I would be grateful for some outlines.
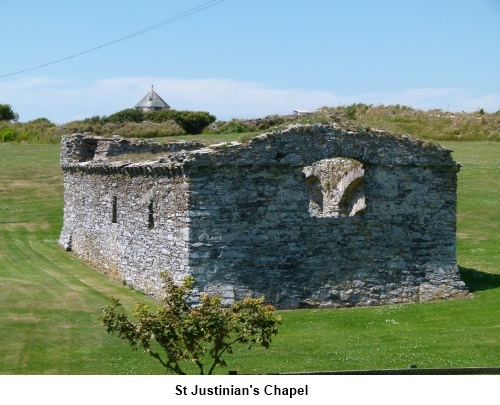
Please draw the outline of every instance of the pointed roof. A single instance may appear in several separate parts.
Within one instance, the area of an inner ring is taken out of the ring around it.
[[[151,91],[133,107],[136,108],[144,108],[153,109],[155,108],[168,109],[172,108],[153,90],[153,86],[152,85]]]

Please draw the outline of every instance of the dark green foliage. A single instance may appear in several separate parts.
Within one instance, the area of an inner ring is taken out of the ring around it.
[[[185,361],[195,363],[200,374],[212,374],[216,366],[227,366],[223,356],[232,353],[234,344],[243,344],[250,348],[257,343],[267,349],[272,341],[272,336],[277,334],[277,325],[282,319],[273,315],[274,307],[263,304],[263,299],[255,299],[247,298],[228,307],[222,305],[221,297],[216,295],[203,295],[199,306],[191,307],[187,302],[194,283],[193,277],[185,277],[181,285],[176,285],[170,275],[164,274],[164,298],[161,307],[155,312],[151,312],[149,306],[141,303],[137,304],[132,314],[138,321],[135,325],[123,311],[116,311],[121,305],[118,299],[112,298],[112,304],[104,309],[104,313],[99,319],[110,333],[117,332],[120,338],[129,341],[133,349],[141,347],[150,355],[160,362],[167,372],[183,375],[185,371],[181,368]],[[204,365],[205,361],[210,363],[206,370]],[[164,352],[159,352],[160,347]]]
[[[129,109],[122,110],[111,115],[103,119],[107,122],[115,123],[120,122],[118,123],[129,122],[140,122],[144,121],[144,117],[145,115],[143,111],[137,109],[131,108]]]
[[[172,120],[175,121],[176,117],[179,115],[180,111],[170,109],[168,110],[155,111],[147,112],[145,115],[145,119],[149,121],[160,123]]]
[[[78,124],[83,124],[87,125],[91,124],[95,125],[109,123],[115,124],[134,123],[141,123],[147,121],[160,124],[166,123],[172,121],[179,125],[186,134],[201,134],[205,128],[216,120],[215,116],[207,112],[201,111],[177,110],[166,110],[147,112],[135,109],[126,109],[105,117],[101,117],[97,116],[83,120]],[[121,135],[120,131],[116,132]],[[160,134],[156,136],[162,136]]]
[[[0,104],[0,121],[3,121],[18,120],[19,118],[18,114],[14,112],[10,104]]]
[[[182,127],[187,134],[201,134],[205,128],[212,123],[216,121],[216,117],[208,112],[200,111],[178,111],[174,119],[176,123]]]
[[[158,123],[165,123],[169,121],[173,121],[183,129],[186,134],[201,134],[205,128],[216,120],[216,117],[208,112],[198,111],[164,110],[160,111],[145,112],[137,109],[126,109],[105,117],[100,117],[96,116],[82,121],[81,123],[86,125],[111,123],[113,124],[136,123],[141,123],[147,121]]]

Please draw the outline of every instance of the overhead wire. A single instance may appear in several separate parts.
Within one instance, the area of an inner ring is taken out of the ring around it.
[[[30,71],[35,70],[58,63],[98,50],[143,34],[145,33],[187,17],[205,10],[225,1],[226,0],[212,0],[177,15],[161,22],[120,38],[81,52],[56,60],[43,64],[22,70],[0,76],[2,78],[12,76]]]

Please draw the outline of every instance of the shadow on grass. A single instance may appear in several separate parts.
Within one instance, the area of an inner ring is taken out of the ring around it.
[[[463,267],[459,266],[459,271],[462,279],[468,288],[470,292],[481,291],[500,287],[500,275],[481,272],[477,270]]]

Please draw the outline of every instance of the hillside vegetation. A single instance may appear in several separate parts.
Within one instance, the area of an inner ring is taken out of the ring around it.
[[[377,128],[400,134],[408,134],[421,138],[442,141],[500,141],[500,110],[495,113],[487,113],[481,109],[473,113],[453,113],[440,110],[424,111],[401,105],[377,106],[362,104],[354,104],[347,106],[323,107],[310,114],[301,116],[291,115],[276,115],[253,119],[233,119],[229,121],[215,121],[216,117],[206,112],[172,110],[146,113],[131,109],[120,111],[107,117],[97,116],[78,121],[74,121],[61,125],[56,125],[46,118],[37,119],[26,123],[0,122],[0,142],[45,143],[59,143],[61,136],[78,132],[90,132],[95,135],[102,136],[120,135],[124,137],[147,138],[182,136],[189,134],[197,134],[212,135],[215,142],[220,141],[217,135],[238,134],[254,134],[298,123],[306,124],[311,123],[336,124],[343,127],[360,128]]]

